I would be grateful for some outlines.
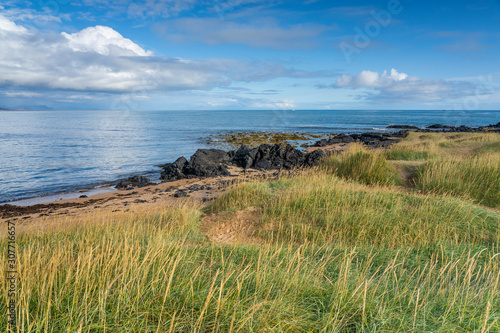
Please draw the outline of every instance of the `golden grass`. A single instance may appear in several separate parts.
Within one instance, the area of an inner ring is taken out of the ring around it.
[[[343,178],[353,180],[370,185],[378,184],[379,185],[393,185],[402,184],[395,169],[389,164],[381,151],[368,151],[360,144],[351,144],[348,149],[339,156],[335,156],[328,159],[323,163],[322,168],[333,174]]]
[[[137,218],[133,213],[117,216],[110,213],[107,219],[96,222],[87,219],[86,224],[66,230],[25,233],[18,239],[19,279],[17,302],[18,332],[241,332],[290,331],[347,332],[363,330],[408,331],[486,331],[498,329],[500,255],[498,246],[485,246],[473,241],[457,246],[447,244],[382,250],[376,246],[349,247],[339,244],[323,245],[316,243],[251,246],[221,246],[206,241],[197,231],[199,212],[191,207],[163,208],[164,213],[158,215],[155,211]],[[5,283],[1,283],[0,312],[5,313],[6,296]],[[0,273],[4,277],[5,261],[1,258]],[[6,321],[1,321],[0,330],[7,331]],[[0,245],[5,251],[5,241]]]
[[[17,236],[18,282],[16,299],[18,332],[401,332],[499,332],[500,326],[500,212],[483,207],[484,203],[470,195],[480,182],[489,184],[490,193],[496,194],[490,166],[498,166],[498,152],[493,148],[498,136],[443,134],[413,134],[397,146],[409,150],[427,149],[433,153],[419,162],[430,178],[454,179],[469,173],[462,181],[469,184],[463,191],[443,194],[442,188],[460,189],[460,184],[440,185],[426,195],[386,181],[365,181],[369,179],[390,179],[393,175],[384,153],[362,151],[357,147],[327,162],[325,166],[270,182],[262,181],[241,185],[211,205],[205,212],[216,213],[258,207],[261,213],[255,229],[264,244],[224,245],[210,242],[200,230],[200,208],[188,204],[177,207],[150,206],[146,209],[136,205],[129,212],[95,211],[74,219],[64,218],[20,230]],[[5,313],[8,300],[6,285],[6,257],[0,255],[0,313]],[[338,171],[353,161],[363,162],[365,167],[351,173]],[[1,234],[0,251],[6,253],[7,239]],[[0,331],[14,331],[2,318]],[[459,144],[441,144],[462,139]]]

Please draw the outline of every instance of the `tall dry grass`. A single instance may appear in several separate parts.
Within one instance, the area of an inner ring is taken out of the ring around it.
[[[18,326],[15,330],[0,319],[0,331],[35,332],[421,332],[500,332],[500,213],[487,208],[469,193],[495,193],[490,181],[497,175],[488,168],[496,163],[494,136],[446,136],[431,133],[407,139],[403,151],[432,151],[421,170],[428,170],[428,179],[461,179],[463,183],[440,184],[426,194],[420,194],[396,185],[393,170],[384,153],[370,152],[357,147],[326,162],[325,166],[274,181],[261,181],[239,186],[204,210],[211,213],[241,210],[251,206],[260,207],[260,220],[250,221],[263,243],[223,245],[211,242],[200,232],[201,212],[196,206],[132,208],[130,212],[95,211],[75,218],[63,218],[20,230],[17,241],[19,282],[16,299]],[[5,280],[6,256],[0,256],[0,313],[5,313],[8,300]],[[6,254],[7,240],[2,233],[0,251]],[[477,188],[480,183],[491,184],[486,188]],[[451,141],[463,140],[456,144],[442,144]]]
[[[497,243],[500,239],[500,216],[496,213],[468,202],[449,197],[445,198],[415,194],[401,193],[394,188],[376,187],[368,188],[362,185],[344,181],[327,173],[315,171],[309,174],[272,182],[260,182],[244,185],[224,196],[209,207],[209,212],[213,213],[222,211],[241,210],[251,206],[262,207],[263,213],[258,222],[262,230],[259,235],[272,242],[292,244],[302,244],[306,242],[324,245],[340,244],[348,246],[361,246],[376,245],[380,247],[424,246],[442,243],[459,244],[472,242],[486,245]]]
[[[458,196],[471,199],[482,205],[496,208],[500,208],[500,154],[484,153],[479,155],[467,158],[457,158],[439,159],[428,162],[417,169],[415,175],[415,184],[416,188],[426,193],[447,194]]]
[[[387,161],[382,152],[378,151],[368,151],[360,144],[352,144],[348,149],[339,156],[332,157],[323,163],[322,168],[327,170],[333,174],[340,177],[364,183],[370,185],[378,184],[379,185],[397,185],[402,183],[397,173]]]
[[[498,246],[487,246],[472,242],[454,246],[446,244],[383,250],[376,246],[349,247],[338,244],[327,246],[316,243],[251,246],[221,246],[207,242],[197,232],[198,210],[186,207],[140,217],[122,215],[93,225],[93,220],[85,221],[88,225],[65,230],[23,234],[19,242],[19,283],[17,299],[18,319],[17,332],[263,332],[267,331],[320,332],[384,331],[398,332],[443,331],[496,331],[499,327],[500,296],[499,291],[500,256]],[[5,286],[3,282],[0,288],[0,312],[5,313],[6,297]],[[10,331],[5,321],[0,321],[0,330]],[[3,257],[0,263],[3,278],[5,263]]]

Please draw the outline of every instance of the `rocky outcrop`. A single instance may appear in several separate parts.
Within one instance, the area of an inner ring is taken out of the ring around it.
[[[318,165],[325,156],[324,150],[316,150],[310,153],[306,153],[294,148],[288,143],[279,144],[263,144],[254,148],[244,145],[235,151],[226,151],[215,149],[200,149],[188,160],[182,156],[174,162],[162,165],[161,180],[170,181],[189,178],[227,176],[229,175],[228,166],[236,166],[244,169],[273,170],[290,169],[298,167],[309,167]],[[326,139],[321,139],[310,147],[324,147],[329,145],[359,142],[372,148],[383,147],[388,147],[406,137],[411,129],[420,132],[446,131],[451,132],[469,132],[500,131],[500,122],[499,124],[476,128],[464,126],[456,127],[438,124],[432,125],[424,129],[408,125],[392,125],[388,127],[401,129],[400,131],[389,133],[378,133],[372,132],[357,134],[338,134]]]
[[[326,155],[326,153],[322,150],[315,150],[305,155],[305,159],[303,163],[303,166],[308,167],[312,167],[318,165],[321,161]]]
[[[420,130],[420,128],[415,126],[409,125],[392,125],[385,127],[388,129],[398,129],[415,130]]]
[[[360,142],[366,145],[373,147],[385,147],[390,145],[398,141],[407,135],[408,131],[403,130],[398,132],[390,133],[375,133],[349,134],[339,134],[332,137],[328,139],[323,139],[313,144],[312,147],[323,147],[336,144],[347,143]]]
[[[311,166],[317,165],[326,154],[322,151],[315,151],[307,154],[297,149],[286,143],[280,144],[265,144],[252,148],[246,145],[242,145],[238,150],[226,152],[221,150],[213,149],[200,149],[190,158],[189,163],[183,156],[173,163],[166,164],[159,166],[163,168],[161,175],[161,179],[167,181],[172,181],[186,178],[211,177],[230,175],[227,167],[231,165],[247,169],[251,168],[261,170],[268,170],[291,169],[296,167]]]
[[[446,125],[438,124],[427,126],[427,130],[431,130],[444,132],[461,133],[470,133],[493,132],[500,132],[500,123],[496,124],[485,126],[475,127],[471,127],[463,125],[455,127],[456,126],[450,126]],[[426,131],[425,129],[421,131]]]
[[[449,126],[440,124],[434,124],[426,127],[429,129],[449,129],[453,128],[453,126]]]
[[[188,164],[185,165],[184,169],[184,173],[188,178],[201,177],[207,177],[226,176],[230,173],[224,165],[232,161],[229,153],[222,150],[214,149],[199,149],[191,158]]]
[[[232,158],[230,154],[224,151],[215,149],[200,149],[191,157],[189,162],[183,157],[179,158],[173,163],[166,164],[159,166],[163,168],[161,174],[161,179],[164,180],[171,181],[188,178],[205,177],[215,177],[217,176],[230,175],[225,165],[231,162]]]
[[[121,180],[120,180],[116,186],[117,189],[126,189],[130,187],[141,187],[151,185],[151,182],[146,177],[142,176],[134,176],[127,179]]]
[[[164,169],[161,174],[161,179],[172,181],[178,180],[186,178],[186,177],[184,173],[184,169],[188,162],[185,157],[180,157],[173,163],[165,164],[159,166]]]
[[[276,144],[272,145],[264,144],[249,151],[246,155],[253,159],[253,164],[249,167],[256,169],[262,170],[283,169],[289,169],[300,166],[302,165],[305,159],[305,154],[290,145],[285,143],[283,144]]]

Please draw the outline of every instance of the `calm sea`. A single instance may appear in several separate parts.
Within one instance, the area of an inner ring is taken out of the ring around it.
[[[500,122],[500,111],[340,111],[39,111],[12,111],[0,112],[0,202],[71,191],[94,186],[136,174],[158,173],[159,169],[154,165],[170,162],[183,155],[189,157],[198,148],[204,147],[200,140],[210,134],[234,131],[273,131],[330,133],[343,132],[385,131],[386,126],[392,124],[405,124],[423,126],[438,123],[457,126],[461,125],[476,126]]]

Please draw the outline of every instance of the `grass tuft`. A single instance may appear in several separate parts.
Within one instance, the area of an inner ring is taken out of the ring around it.
[[[360,182],[369,185],[396,185],[401,184],[398,174],[387,161],[383,154],[378,151],[368,151],[360,145],[352,145],[348,150],[344,152],[339,156],[332,157],[323,164],[324,168],[333,174],[343,178]]]

